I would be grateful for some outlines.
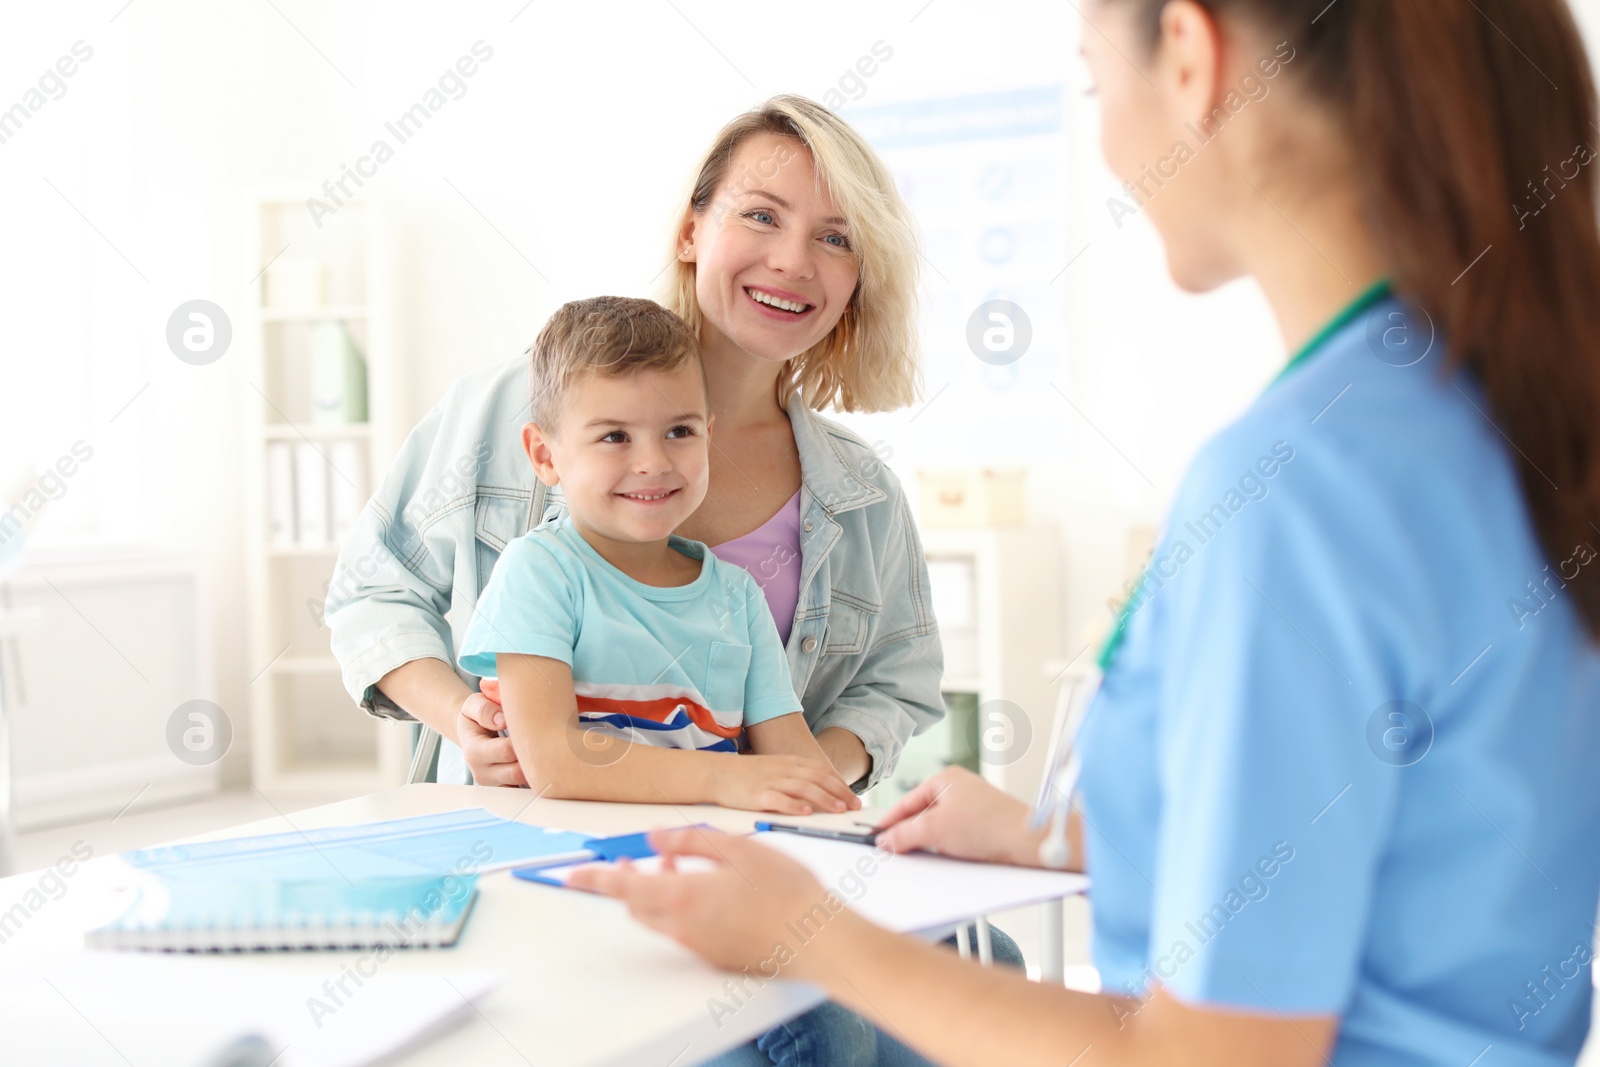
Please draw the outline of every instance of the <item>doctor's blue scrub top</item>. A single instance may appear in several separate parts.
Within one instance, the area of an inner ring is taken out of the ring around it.
[[[1515,455],[1470,373],[1451,371],[1427,321],[1378,288],[1346,312],[1238,420],[1205,446],[1186,475],[1083,729],[1081,802],[1093,888],[1094,954],[1107,993],[1145,995],[1159,985],[1185,1003],[1268,1014],[1341,1016],[1335,1065],[1531,1067],[1573,1063],[1589,1026],[1600,853],[1600,660],[1564,587],[1571,581],[1600,581],[1600,534],[1549,559],[1541,550],[1519,487]]]

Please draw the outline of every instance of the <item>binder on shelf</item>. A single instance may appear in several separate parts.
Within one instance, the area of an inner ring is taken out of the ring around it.
[[[294,455],[292,445],[286,441],[272,441],[266,445],[267,508],[268,526],[267,539],[269,547],[278,548],[293,547],[296,542]]]
[[[308,329],[308,350],[312,419],[313,424],[344,424],[365,422],[367,418],[367,378],[365,361],[353,343],[343,322],[332,320],[311,323]]]
[[[328,459],[332,470],[329,475],[329,517],[331,537],[335,545],[342,545],[354,528],[368,496],[365,448],[363,443],[355,440],[334,440],[328,444]]]
[[[313,442],[303,441],[294,444],[294,478],[295,490],[296,542],[303,547],[323,547],[329,543],[328,500],[328,478],[327,461]]]

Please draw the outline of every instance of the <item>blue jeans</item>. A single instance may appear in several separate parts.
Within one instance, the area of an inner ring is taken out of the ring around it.
[[[862,1017],[830,1001],[772,1029],[754,1041],[706,1062],[705,1067],[931,1067],[929,1061]],[[997,928],[991,927],[994,964],[1021,968],[1025,967],[1024,955],[1013,939]],[[976,946],[975,927],[968,927],[968,944]],[[944,942],[953,948],[956,939],[953,935]]]

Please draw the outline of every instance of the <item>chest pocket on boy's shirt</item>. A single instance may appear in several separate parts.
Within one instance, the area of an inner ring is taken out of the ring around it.
[[[752,652],[750,645],[714,641],[710,646],[705,696],[712,711],[720,715],[728,713],[743,713],[746,687]],[[739,725],[735,720],[728,725]]]

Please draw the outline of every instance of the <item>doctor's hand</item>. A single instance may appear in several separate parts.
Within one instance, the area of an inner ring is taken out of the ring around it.
[[[456,728],[457,741],[476,784],[527,788],[527,782],[513,749],[510,738],[498,735],[505,726],[505,715],[499,702],[500,692],[498,679],[483,679],[480,684],[482,691],[468,695],[458,713]]]
[[[950,765],[903,797],[879,823],[877,845],[897,853],[923,850],[962,859],[1040,867],[1038,847],[1046,832],[1027,829],[1029,807],[965,768]]]
[[[834,928],[860,921],[803,866],[781,853],[750,839],[698,827],[651,832],[648,843],[664,858],[661,872],[647,875],[626,860],[613,865],[595,865],[573,871],[567,885],[593,891],[622,900],[638,922],[667,935],[715,966],[736,971],[747,967],[762,978],[804,977],[807,963]],[[677,864],[680,857],[700,857],[715,864],[711,870],[689,872]],[[808,940],[798,943],[793,929],[804,929]]]

